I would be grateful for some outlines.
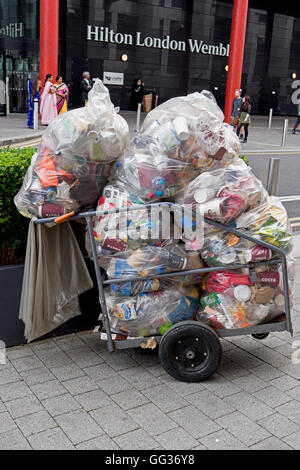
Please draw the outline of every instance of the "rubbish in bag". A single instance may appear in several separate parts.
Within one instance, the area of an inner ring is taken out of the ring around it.
[[[198,290],[194,287],[189,287],[176,290],[167,290],[148,293],[142,293],[134,297],[111,296],[106,293],[106,299],[112,332],[130,336],[151,336],[157,334],[162,334],[174,324],[184,320],[194,318],[199,304],[199,295]]]
[[[183,97],[174,98],[156,108],[147,115],[140,133],[133,139],[123,155],[117,162],[114,169],[114,178],[123,182],[131,188],[135,194],[148,201],[172,197],[200,173],[208,170],[217,165],[224,165],[234,160],[239,155],[240,147],[239,140],[228,125],[223,123],[223,114],[214,101],[204,91]]]
[[[89,100],[87,106],[64,113],[51,122],[44,134],[38,151],[33,158],[24,180],[22,187],[15,198],[15,203],[19,211],[27,217],[44,217],[59,216],[74,211],[78,211],[91,205],[97,201],[110,174],[112,162],[123,152],[128,143],[129,137],[129,128],[125,120],[117,114],[117,110],[111,102],[108,90],[100,80],[96,80],[95,84],[89,95]]]
[[[222,328],[243,328],[271,320],[284,312],[285,304],[282,271],[281,265],[273,265],[271,266],[260,266],[250,271],[246,267],[245,272],[229,272],[210,273],[205,279],[203,283],[204,294],[200,299],[200,310],[197,315],[198,320],[204,322],[217,329]],[[288,264],[290,295],[292,295],[292,290],[294,275],[294,262],[290,257]]]

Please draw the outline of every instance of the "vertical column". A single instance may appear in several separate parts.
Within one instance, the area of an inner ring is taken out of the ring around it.
[[[44,81],[46,74],[51,73],[55,79],[58,73],[58,50],[59,28],[59,0],[40,0],[40,80]]]
[[[224,112],[225,116],[225,122],[230,123],[232,104],[235,90],[241,88],[241,82],[243,63],[245,39],[247,22],[248,4],[248,0],[234,0],[232,17],[232,21],[230,42],[229,67],[227,80],[225,104],[225,108]]]

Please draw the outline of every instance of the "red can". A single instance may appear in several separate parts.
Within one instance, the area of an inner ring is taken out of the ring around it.
[[[64,207],[57,204],[51,203],[47,203],[38,207],[38,213],[39,217],[43,218],[58,217],[63,215],[66,214],[66,210]]]

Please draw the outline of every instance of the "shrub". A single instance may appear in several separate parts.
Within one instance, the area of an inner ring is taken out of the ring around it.
[[[32,157],[36,150],[35,148],[11,149],[10,147],[0,148],[0,265],[13,264],[20,263],[24,261],[26,247],[27,235],[29,220],[18,213],[13,201],[14,197],[19,190],[21,186]]]

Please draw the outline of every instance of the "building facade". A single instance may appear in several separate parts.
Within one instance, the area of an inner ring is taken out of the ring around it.
[[[232,12],[232,1],[228,0],[59,0],[59,72],[70,86],[70,106],[80,106],[80,81],[83,71],[89,70],[92,76],[104,79],[109,88],[114,104],[124,109],[130,109],[130,91],[134,79],[141,78],[145,85],[146,92],[158,94],[160,103],[174,96],[209,88],[213,92],[220,106],[224,107]],[[243,94],[249,94],[253,104],[253,113],[266,115],[271,107],[277,115],[296,114],[297,110],[291,98],[298,84],[294,81],[300,78],[300,51],[297,46],[300,35],[300,10],[289,0],[279,7],[273,2],[262,0],[249,0],[249,6],[242,83]],[[0,80],[8,75],[10,90],[12,111],[24,111],[26,107],[26,81],[31,71],[39,68],[39,0],[0,0]]]

